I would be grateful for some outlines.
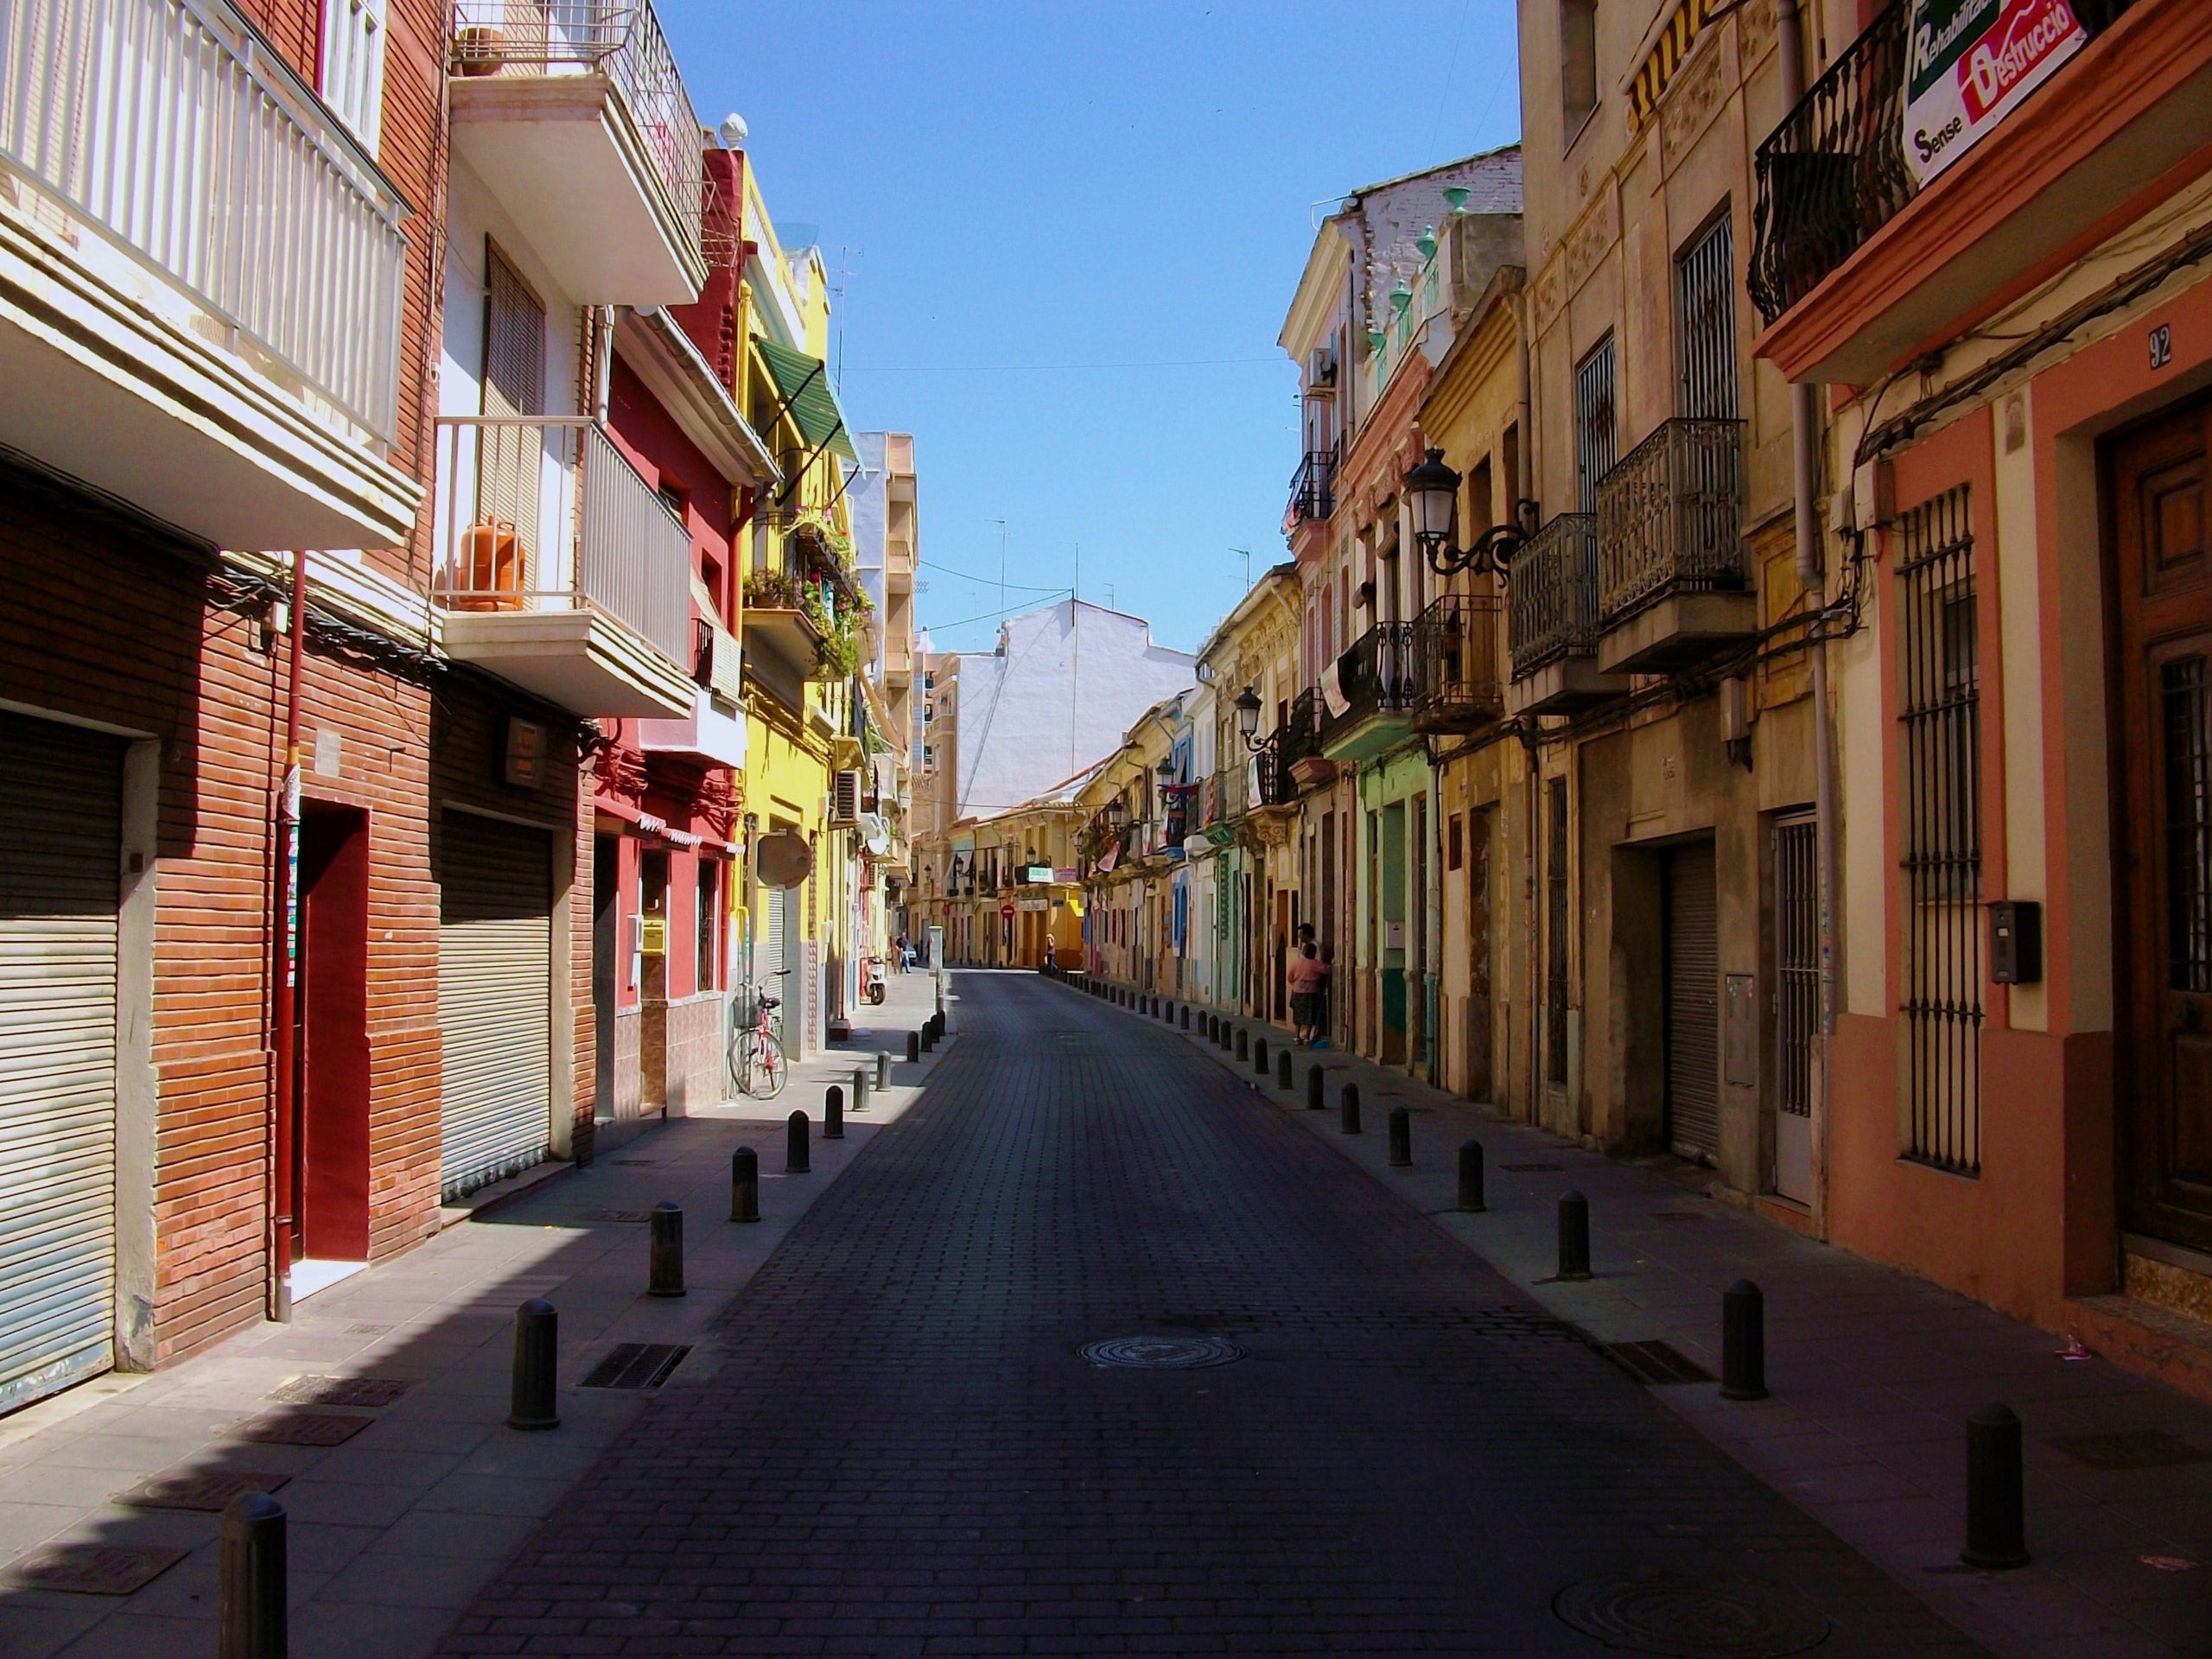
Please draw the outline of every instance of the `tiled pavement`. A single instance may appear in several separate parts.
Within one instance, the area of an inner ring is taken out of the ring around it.
[[[1862,1656],[1977,1651],[1911,1595],[1736,1465],[1504,1277],[1177,1036],[1030,976],[963,975],[959,1041],[915,1105],[808,1211],[662,1392],[626,1423],[447,1637],[449,1654],[1602,1653],[1560,1619],[1554,1599],[1580,1583],[1628,1580],[1695,1624],[1722,1597],[1770,1598],[1783,1624],[1832,1627],[1820,1653]],[[1077,1349],[1099,1338],[1204,1334],[1242,1344],[1239,1362],[1179,1372],[1093,1369]],[[1721,1645],[1717,1621],[1701,1653],[1798,1650]]]
[[[1687,1421],[1994,1652],[2028,1659],[2199,1659],[2212,1653],[2212,1408],[2099,1360],[2061,1357],[2065,1343],[1921,1281],[1808,1240],[1685,1189],[1686,1166],[1637,1166],[1599,1155],[1339,1052],[1295,1052],[1294,1090],[1258,1089],[1287,1118],[1398,1194],[1554,1313],[1602,1342],[1661,1339],[1717,1373],[1719,1291],[1739,1277],[1759,1283],[1766,1299],[1769,1401],[1730,1404],[1712,1384],[1652,1390]],[[2025,1422],[2030,1568],[2002,1574],[1966,1572],[1955,1563],[1963,1529],[1963,1421],[1968,1411],[1993,1400],[2012,1405]],[[1595,1278],[1582,1284],[1556,1281],[1555,1199],[1570,1186],[1590,1198]],[[1456,1213],[1456,1149],[1471,1136],[1487,1148],[1489,1211]],[[1384,1116],[1395,1103],[1409,1108],[1415,1156],[1411,1169],[1387,1166]],[[1363,1135],[1338,1133],[1338,1091],[1347,1079],[1363,1090]],[[1326,1111],[1304,1110],[1306,1069],[1325,1066]],[[1249,1085],[1260,1080],[1197,1037],[1181,1039]],[[1243,1021],[1278,1054],[1281,1030]],[[1152,1023],[1138,1014],[1085,999],[1121,1022]],[[2130,1459],[2145,1467],[2101,1467],[2085,1458]]]
[[[892,1085],[836,1143],[819,1138],[824,1084],[860,1062],[856,1051],[805,1063],[775,1103],[742,1102],[639,1134],[583,1169],[563,1173],[387,1264],[358,1274],[300,1304],[289,1326],[261,1325],[154,1376],[104,1378],[0,1421],[0,1659],[198,1659],[214,1653],[215,1515],[120,1507],[110,1500],[153,1474],[251,1471],[289,1477],[276,1495],[288,1509],[295,1659],[414,1659],[428,1652],[487,1579],[638,1413],[641,1396],[575,1386],[615,1342],[695,1342],[808,1206],[914,1098],[919,1084],[957,1047],[906,1065],[903,1036],[932,1006],[930,980],[893,976],[888,1001],[855,1036],[855,1050],[895,1052]],[[308,1411],[375,1420],[344,1444],[328,1449],[251,1443],[240,1436],[244,1421],[274,1409],[270,1392],[301,1375],[404,1381],[406,1392],[385,1406]],[[29,1551],[56,1542],[170,1547],[186,1554],[135,1594],[118,1597],[25,1589],[10,1574]],[[513,1309],[536,1294],[550,1298],[561,1312],[562,1427],[548,1434],[506,1430]],[[645,1230],[632,1218],[664,1198],[685,1208],[687,1297],[677,1301],[645,1299]],[[760,1154],[762,1224],[728,1223],[729,1153],[742,1143]],[[811,1175],[785,1178],[785,1115],[800,1106],[816,1121]]]

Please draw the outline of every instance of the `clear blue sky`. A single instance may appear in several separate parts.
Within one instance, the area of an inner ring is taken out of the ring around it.
[[[1515,140],[1520,131],[1510,0],[1406,0],[1355,7],[1296,0],[1242,3],[864,4],[813,0],[658,0],[699,117],[710,126],[734,110],[750,124],[748,149],[778,226],[813,225],[842,286],[842,394],[857,426],[914,432],[921,490],[921,554],[931,568],[918,612],[942,649],[988,645],[995,621],[946,626],[999,607],[1000,519],[1006,520],[1008,583],[1065,588],[1080,543],[1082,594],[1147,617],[1163,644],[1193,648],[1243,591],[1245,546],[1255,574],[1286,556],[1280,521],[1299,447],[1293,370],[1274,344],[1319,208],[1361,184]]]

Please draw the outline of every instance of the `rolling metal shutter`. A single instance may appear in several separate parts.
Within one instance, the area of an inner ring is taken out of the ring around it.
[[[11,1408],[112,1365],[115,1232],[117,923],[123,741],[16,715],[0,714],[0,1409]]]
[[[442,1186],[448,1201],[535,1164],[547,1156],[550,1119],[551,842],[547,832],[455,812],[441,817],[439,1000],[442,1059]]]
[[[1710,1159],[1717,1154],[1719,1045],[1716,877],[1714,848],[1705,843],[1673,849],[1667,854],[1665,882],[1668,1135],[1674,1149],[1683,1156]]]

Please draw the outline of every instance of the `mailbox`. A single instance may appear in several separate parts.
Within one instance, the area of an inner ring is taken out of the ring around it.
[[[1993,982],[2002,984],[2034,984],[2043,978],[2043,949],[2041,906],[2038,901],[1993,901],[1989,906],[1991,944],[1991,976]]]

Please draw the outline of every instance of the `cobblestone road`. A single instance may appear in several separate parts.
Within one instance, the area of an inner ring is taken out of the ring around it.
[[[1828,1623],[1821,1656],[1977,1652],[1888,1579],[1710,1448],[1626,1376],[1430,1224],[1168,1033],[1028,976],[962,976],[958,1042],[921,1102],[823,1196],[671,1382],[448,1637],[449,1654],[1604,1653],[1554,1607],[1570,1586],[1646,1575],[1636,1606],[1700,1624],[1708,1589],[1742,1600],[1746,1580],[1789,1611],[1732,1646],[1719,1612],[1679,1653],[1795,1652]],[[1245,1351],[1238,1363],[1179,1372],[1094,1369],[1077,1351],[1102,1338],[1224,1336]]]

